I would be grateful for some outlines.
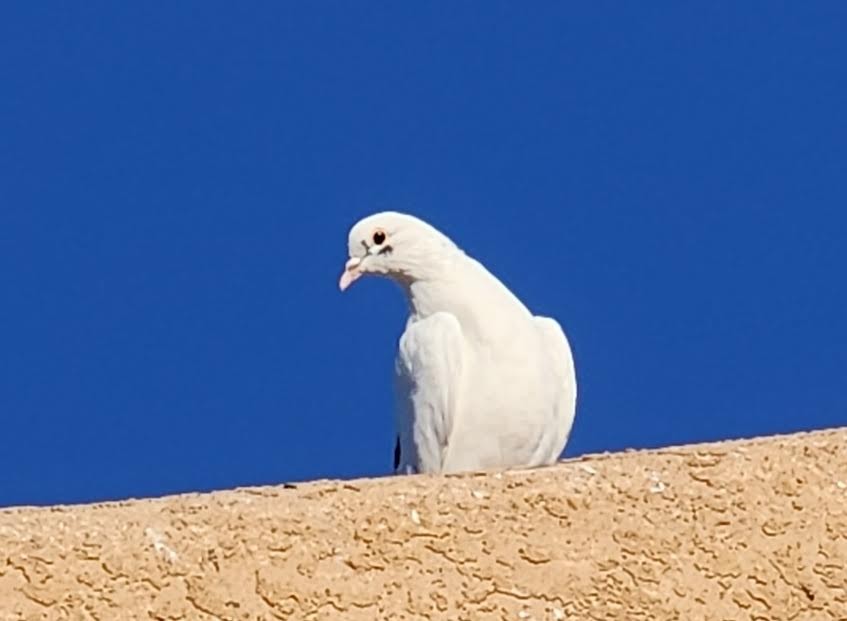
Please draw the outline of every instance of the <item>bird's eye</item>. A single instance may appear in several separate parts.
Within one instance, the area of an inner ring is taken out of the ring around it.
[[[373,233],[373,243],[378,246],[385,242],[386,236],[385,232],[381,230],[378,230]]]

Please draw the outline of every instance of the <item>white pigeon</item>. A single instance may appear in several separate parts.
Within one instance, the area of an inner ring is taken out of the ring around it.
[[[368,216],[354,225],[349,234],[349,257],[338,286],[343,291],[363,274],[383,275],[398,283],[409,301],[409,316],[396,359],[397,427],[394,468],[397,473],[448,473],[494,469],[532,468],[554,463],[563,451],[575,417],[576,381],[570,345],[556,320],[533,315],[496,277],[432,226],[412,216],[392,211]]]

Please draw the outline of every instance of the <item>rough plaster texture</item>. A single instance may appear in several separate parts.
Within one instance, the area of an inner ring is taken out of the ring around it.
[[[343,482],[335,481],[85,506],[0,510],[0,620],[172,620],[375,619],[644,620],[847,620],[847,429],[756,440],[594,456],[535,471],[444,477],[403,477]]]

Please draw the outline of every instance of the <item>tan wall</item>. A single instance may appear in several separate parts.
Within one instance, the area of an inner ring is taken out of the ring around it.
[[[771,620],[820,621],[847,617],[847,430],[740,442],[598,456],[532,472],[442,478],[404,477],[245,490],[102,505],[0,511],[0,619],[234,619],[458,619]]]

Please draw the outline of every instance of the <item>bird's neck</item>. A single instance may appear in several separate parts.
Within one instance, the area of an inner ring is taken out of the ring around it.
[[[470,259],[466,259],[462,263],[450,266],[427,277],[400,282],[409,304],[410,320],[415,321],[424,319],[438,312],[448,312],[456,317],[467,337],[484,339],[512,329],[522,319],[529,316],[529,312],[519,300],[481,265]]]
[[[424,319],[438,312],[448,312],[456,314],[457,307],[462,305],[462,295],[457,296],[446,288],[441,280],[416,280],[402,284],[409,306],[410,316],[415,320]],[[449,297],[444,293],[450,293]]]

